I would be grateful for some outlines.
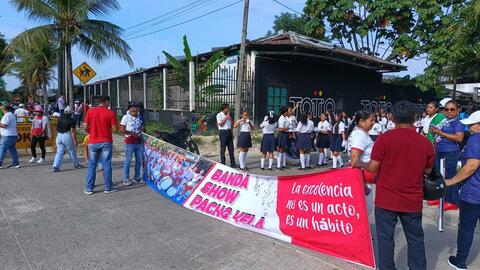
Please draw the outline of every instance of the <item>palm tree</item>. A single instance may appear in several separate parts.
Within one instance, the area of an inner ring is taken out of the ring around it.
[[[15,54],[15,61],[7,65],[4,70],[18,77],[22,83],[28,90],[27,95],[33,94],[36,89],[44,89],[44,102],[46,107],[48,99],[47,95],[48,85],[53,76],[53,67],[56,63],[56,49],[50,44],[45,45],[47,46],[33,48],[29,49],[17,50]]]
[[[122,39],[123,29],[115,24],[102,20],[89,18],[93,17],[102,17],[109,15],[112,11],[119,10],[120,6],[117,0],[9,0],[18,10],[25,12],[28,18],[45,24],[25,31],[13,39],[5,51],[11,53],[20,48],[30,48],[53,43],[59,54],[64,57],[65,64],[59,61],[59,70],[63,70],[63,64],[67,70],[66,75],[68,99],[69,104],[73,104],[73,90],[72,57],[71,51],[73,46],[77,46],[79,50],[99,62],[115,55],[126,61],[132,67],[133,62],[129,54],[131,50],[128,44]]]

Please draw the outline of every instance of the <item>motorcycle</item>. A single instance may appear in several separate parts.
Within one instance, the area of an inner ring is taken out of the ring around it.
[[[198,146],[193,139],[191,130],[186,123],[182,123],[175,127],[175,131],[171,133],[162,131],[155,131],[156,137],[157,138],[181,148],[182,148],[196,154],[200,154]]]

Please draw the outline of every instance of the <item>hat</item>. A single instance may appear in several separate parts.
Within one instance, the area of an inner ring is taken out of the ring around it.
[[[452,100],[452,98],[446,98],[442,99],[439,103],[439,106],[442,108],[444,108],[448,102]]]
[[[25,105],[22,103],[20,103],[19,106],[21,108],[23,108]]]
[[[34,112],[42,112],[43,114],[43,109],[41,105],[35,105],[34,110]]]
[[[69,114],[73,113],[73,111],[71,107],[70,106],[66,106],[65,110],[64,108],[64,112],[65,114]]]
[[[131,101],[128,106],[128,108],[133,107],[141,108],[139,107],[141,107],[139,102],[137,101]]]
[[[75,103],[80,103],[80,101],[78,100],[76,100]]]
[[[9,106],[10,105],[8,101],[5,100],[1,102],[1,105],[4,106]]]
[[[472,125],[478,123],[480,123],[480,110],[471,114],[468,118],[459,121],[463,124],[466,125]]]

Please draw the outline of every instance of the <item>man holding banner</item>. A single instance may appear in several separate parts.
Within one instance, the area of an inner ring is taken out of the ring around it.
[[[412,128],[416,111],[416,105],[407,101],[401,101],[394,104],[393,109],[393,115],[396,128],[378,137],[374,145],[371,156],[371,161],[364,167],[368,171],[374,173],[378,171],[379,175],[376,183],[375,216],[378,245],[378,266],[380,270],[395,269],[394,254],[395,243],[394,238],[395,228],[399,218],[400,220],[408,243],[408,269],[423,270],[427,269],[422,222],[423,192],[424,173],[430,174],[434,163],[435,157],[432,144],[424,137],[419,134]]]

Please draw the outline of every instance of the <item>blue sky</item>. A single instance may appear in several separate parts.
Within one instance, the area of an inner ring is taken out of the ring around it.
[[[134,62],[134,68],[130,67],[124,62],[115,58],[99,63],[95,62],[76,50],[73,51],[73,66],[76,67],[85,60],[97,71],[97,75],[91,82],[130,72],[134,69],[142,67],[152,67],[164,60],[162,49],[174,55],[183,55],[182,35],[187,35],[193,53],[210,51],[211,48],[229,45],[240,42],[243,10],[243,2],[216,13],[189,23],[137,39],[127,40],[132,49],[131,55]],[[124,28],[130,27],[193,2],[193,0],[119,0],[122,8],[121,10],[104,19],[108,20]],[[289,11],[271,0],[250,0],[250,12],[248,32],[248,39],[255,39],[263,36],[272,28],[274,16]],[[1,0],[0,5],[0,33],[4,34],[7,40],[12,38],[26,29],[36,26],[38,23],[27,20],[23,13],[18,13],[7,0]],[[210,0],[204,5],[190,9],[189,13],[176,19],[163,22],[157,25],[146,24],[134,30],[144,30],[137,33],[146,33],[170,26],[209,12],[237,1],[235,0]],[[413,60],[406,63],[410,70],[397,75],[403,75],[407,74],[414,75],[421,73],[425,66],[423,62]],[[303,9],[305,0],[280,0],[286,5],[299,11]],[[11,90],[18,86],[19,82],[14,77],[6,76],[7,89]],[[126,32],[135,36],[135,32]]]

